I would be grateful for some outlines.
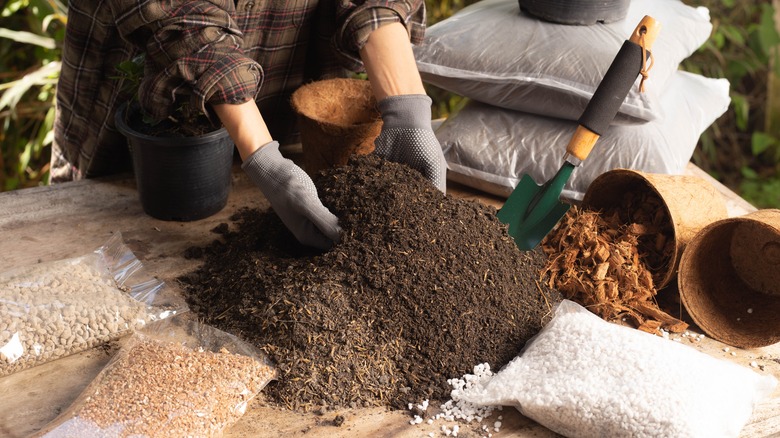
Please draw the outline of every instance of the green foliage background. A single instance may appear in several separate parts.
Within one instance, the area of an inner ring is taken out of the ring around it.
[[[758,207],[780,207],[780,111],[772,106],[780,106],[780,91],[773,89],[769,78],[780,70],[780,63],[771,62],[780,44],[775,22],[775,13],[770,2],[742,2],[735,0],[684,0],[688,5],[709,7],[714,29],[711,38],[698,52],[683,62],[680,68],[710,77],[722,77],[730,80],[732,103],[728,111],[702,135],[693,159],[696,164]],[[67,0],[9,0],[0,12],[0,121],[2,128],[0,135],[0,190],[12,190],[46,184],[48,177],[48,166],[54,116],[54,98],[59,71],[60,49],[67,17]],[[444,19],[476,0],[426,0],[429,26]],[[433,87],[427,88],[434,101],[434,117],[444,117],[460,108],[466,101],[461,97]]]

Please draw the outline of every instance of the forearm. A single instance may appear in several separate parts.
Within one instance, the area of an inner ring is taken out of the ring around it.
[[[363,48],[361,49],[360,54],[377,100],[379,101],[386,97],[391,96],[411,94],[426,94],[423,84],[418,71],[411,44],[405,27],[400,23],[394,23],[380,27],[372,32]]]
[[[230,135],[236,146],[242,159],[245,160],[262,146],[270,143],[273,139],[254,100],[250,100],[241,104],[223,104],[213,105],[213,108]]]

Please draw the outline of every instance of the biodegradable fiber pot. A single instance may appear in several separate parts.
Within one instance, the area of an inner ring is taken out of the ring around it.
[[[754,212],[744,216],[724,219],[713,223],[701,230],[688,245],[680,262],[679,285],[681,301],[694,321],[708,336],[730,345],[741,348],[757,348],[780,342],[780,210],[768,209]]]
[[[172,221],[192,221],[208,217],[222,210],[226,205],[231,186],[231,174],[234,144],[224,128],[203,135],[192,137],[160,137],[143,134],[132,128],[133,123],[140,121],[140,114],[136,108],[130,107],[125,103],[119,107],[115,117],[116,126],[127,139],[131,151],[136,182],[142,206],[146,214],[158,219]]]
[[[666,220],[670,222],[667,226],[673,234],[674,244],[668,259],[660,266],[652,267],[651,271],[656,288],[661,289],[671,283],[677,276],[680,259],[687,244],[703,227],[728,216],[726,204],[721,194],[708,182],[702,178],[691,175],[675,175],[647,173],[626,169],[614,169],[599,176],[588,187],[582,203],[583,207],[595,210],[618,208],[627,193],[647,192],[662,202]]]
[[[298,115],[303,155],[303,169],[312,176],[321,170],[345,164],[353,154],[368,154],[374,150],[374,141],[381,131],[382,122],[369,81],[365,80],[345,78],[333,78],[314,82],[304,85],[294,92],[291,99],[292,107]]]

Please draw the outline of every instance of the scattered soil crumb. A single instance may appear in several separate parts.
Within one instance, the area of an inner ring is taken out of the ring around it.
[[[322,408],[384,406],[405,410],[409,402],[449,399],[448,379],[468,374],[476,364],[488,362],[496,370],[515,357],[523,346],[550,319],[552,308],[562,299],[560,293],[538,281],[547,259],[541,250],[521,252],[496,217],[495,208],[441,194],[415,171],[370,155],[353,158],[348,165],[320,172],[314,180],[324,204],[339,217],[343,232],[341,241],[326,253],[316,253],[298,244],[273,212],[244,209],[233,217],[230,229],[202,251],[203,262],[197,270],[181,277],[191,308],[207,322],[243,338],[263,349],[277,364],[281,377],[264,388],[265,401],[295,410],[317,410]]]

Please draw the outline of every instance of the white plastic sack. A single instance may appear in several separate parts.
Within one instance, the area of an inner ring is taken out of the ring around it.
[[[552,178],[563,162],[566,147],[576,128],[577,122],[546,117],[500,108],[470,101],[463,109],[446,120],[435,132],[442,146],[449,168],[448,179],[501,196],[508,196],[524,174],[528,174],[539,184]],[[580,201],[590,184],[600,174],[615,168],[627,168],[651,173],[682,174],[704,130],[726,111],[730,102],[729,83],[726,79],[714,79],[678,70],[668,82],[661,100],[667,118],[641,124],[615,123],[601,136],[587,159],[575,170],[564,188],[563,197]]]
[[[568,437],[681,437],[687,438],[736,437],[749,419],[756,404],[771,394],[778,383],[772,375],[760,374],[734,363],[708,356],[692,347],[627,327],[606,322],[574,302],[565,300],[557,307],[553,318],[538,335],[527,343],[521,354],[494,375],[452,394],[462,400],[480,405],[514,406],[525,415],[552,430]]]
[[[576,26],[545,22],[521,12],[517,0],[483,0],[428,28],[423,45],[413,47],[418,67],[424,81],[454,93],[493,105],[530,113],[575,120],[579,118],[622,45],[645,15],[651,16],[661,24],[661,30],[652,48],[654,63],[643,95],[633,87],[618,114],[617,119],[648,121],[660,118],[663,114],[658,102],[658,95],[680,63],[708,40],[712,29],[708,9],[690,7],[677,0],[632,0],[626,18],[617,22],[587,26]]]

